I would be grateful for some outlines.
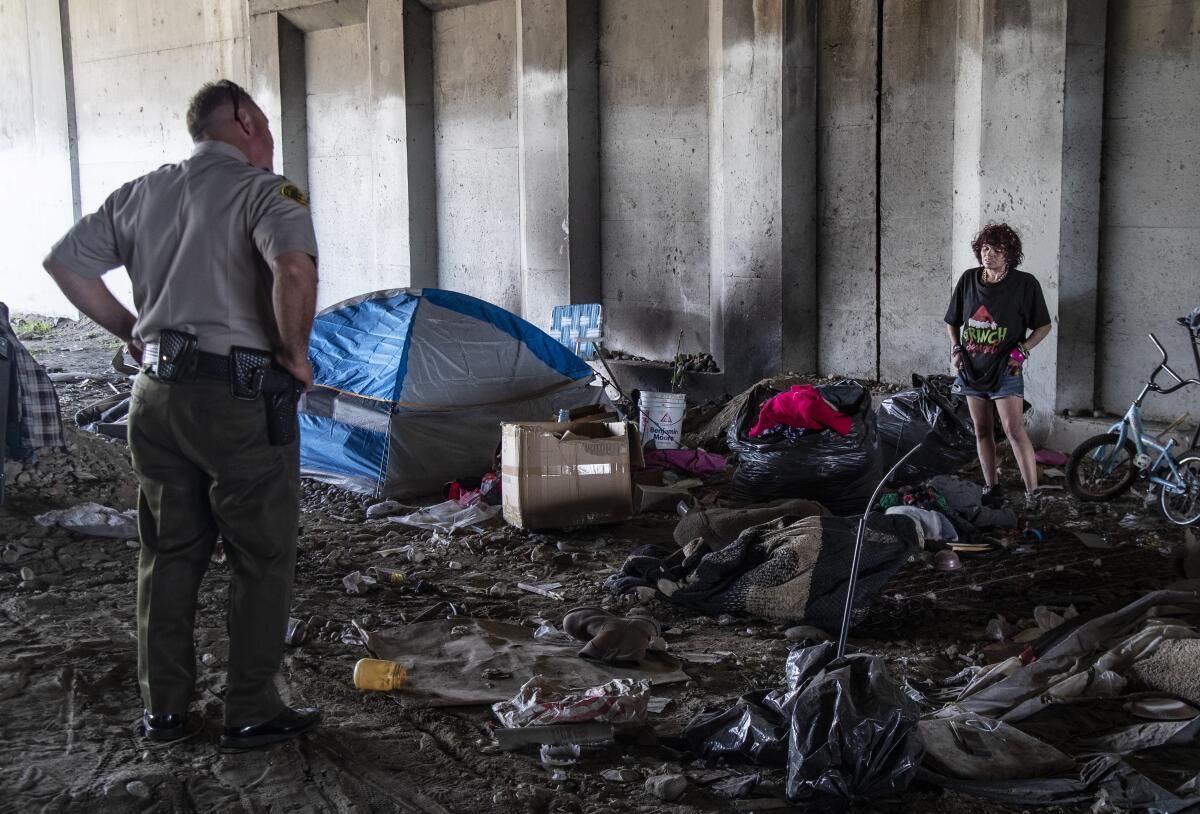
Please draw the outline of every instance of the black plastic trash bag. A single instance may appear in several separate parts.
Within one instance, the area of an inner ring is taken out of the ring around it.
[[[805,498],[817,501],[839,515],[861,514],[883,473],[880,467],[875,420],[870,393],[858,382],[845,381],[816,388],[835,409],[851,417],[853,426],[848,436],[843,436],[830,429],[764,440],[750,438],[748,432],[756,423],[763,403],[781,391],[762,385],[755,386],[728,432],[728,446],[738,457],[738,464],[725,496],[734,504],[760,503],[779,498]]]
[[[794,803],[834,806],[848,802],[891,798],[903,791],[915,776],[924,749],[916,726],[920,715],[916,702],[891,679],[881,658],[865,653],[851,653],[837,660],[835,643],[828,642],[792,651],[787,660],[787,688],[747,695],[726,712],[696,716],[688,725],[683,736],[690,746],[705,757],[741,758],[761,765],[787,764],[787,798]]]
[[[879,446],[884,473],[913,446],[921,448],[895,472],[888,484],[893,486],[914,485],[940,474],[952,474],[977,457],[974,429],[966,398],[950,392],[953,377],[938,375],[924,377],[912,374],[913,389],[897,393],[881,401],[877,413]]]

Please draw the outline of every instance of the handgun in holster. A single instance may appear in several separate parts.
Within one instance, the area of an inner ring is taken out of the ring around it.
[[[274,362],[271,354],[259,350],[234,346],[230,353],[230,383],[232,396],[239,399],[252,400],[261,396],[265,401],[269,442],[275,446],[288,445],[295,441],[297,434],[297,404],[304,387],[301,383]]]

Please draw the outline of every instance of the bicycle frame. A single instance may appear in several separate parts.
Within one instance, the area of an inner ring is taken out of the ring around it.
[[[1183,478],[1170,450],[1175,443],[1173,438],[1164,446],[1159,444],[1144,431],[1140,407],[1146,395],[1150,392],[1169,394],[1189,385],[1200,384],[1200,379],[1183,379],[1170,368],[1166,351],[1152,332],[1149,337],[1161,353],[1162,359],[1122,419],[1108,430],[1119,435],[1118,441],[1114,446],[1111,460],[1104,463],[1107,468],[1117,459],[1117,453],[1127,439],[1132,441],[1139,457],[1147,454],[1148,449],[1159,456],[1145,470],[1148,480],[1177,495],[1186,491]],[[1156,384],[1157,375],[1164,370],[1176,381],[1175,385],[1165,388]],[[1157,475],[1164,462],[1171,471],[1172,480],[1167,480]],[[1192,349],[1200,373],[1200,354],[1193,339]],[[1191,440],[1194,448],[1200,436],[1200,425]]]

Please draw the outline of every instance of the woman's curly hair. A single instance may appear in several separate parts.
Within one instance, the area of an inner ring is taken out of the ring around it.
[[[970,243],[977,261],[981,262],[981,250],[985,244],[1003,252],[1009,270],[1017,268],[1024,259],[1021,241],[1015,230],[1004,223],[989,223],[982,228]]]

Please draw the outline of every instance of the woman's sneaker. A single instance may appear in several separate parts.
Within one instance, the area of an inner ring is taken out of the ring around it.
[[[997,509],[1003,507],[1004,499],[1003,488],[999,483],[992,486],[984,486],[982,492],[982,504],[987,507]]]
[[[1023,510],[1027,513],[1034,513],[1039,511],[1041,507],[1042,492],[1040,488],[1035,488],[1034,490],[1025,492],[1024,497]]]

